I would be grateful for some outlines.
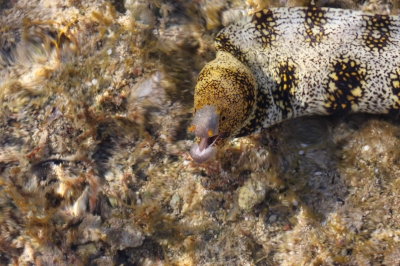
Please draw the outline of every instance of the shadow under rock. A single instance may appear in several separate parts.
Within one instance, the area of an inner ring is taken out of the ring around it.
[[[345,183],[341,180],[339,171],[336,164],[334,139],[331,128],[335,125],[337,118],[333,117],[309,116],[311,117],[303,117],[287,121],[263,132],[261,142],[270,144],[270,148],[276,158],[277,165],[273,166],[279,177],[284,183],[284,189],[278,192],[282,198],[289,198],[294,192],[295,198],[300,199],[301,203],[312,211],[320,221],[324,220],[338,205],[338,200],[342,201],[346,198],[347,190]],[[267,196],[267,200],[275,201]]]

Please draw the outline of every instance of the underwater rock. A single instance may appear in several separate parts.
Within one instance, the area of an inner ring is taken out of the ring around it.
[[[171,208],[174,209],[175,209],[179,208],[180,202],[180,198],[178,194],[174,194],[171,199],[169,203]]]
[[[131,222],[116,218],[112,218],[106,221],[110,225],[107,228],[103,227],[103,231],[106,236],[106,242],[110,245],[113,250],[123,250],[129,248],[137,247],[142,245],[145,237],[144,237],[143,233],[133,226]]]
[[[162,105],[165,99],[165,94],[163,88],[159,84],[160,80],[163,78],[161,72],[155,72],[152,76],[137,83],[132,89],[132,93],[130,103],[137,103],[137,101],[142,101],[147,99],[149,103],[156,105]]]
[[[238,204],[241,209],[247,211],[251,209],[256,205],[262,202],[264,199],[266,195],[266,185],[259,180],[250,179],[245,182],[245,184],[239,190]]]

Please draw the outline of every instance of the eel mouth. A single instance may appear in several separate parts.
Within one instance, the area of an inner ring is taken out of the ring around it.
[[[199,143],[194,143],[189,153],[193,160],[197,163],[201,164],[206,162],[215,156],[217,152],[217,149],[214,145],[217,141],[222,139],[228,134],[224,133],[221,133],[210,137],[206,137],[200,138],[200,139]]]
[[[214,105],[204,105],[199,109],[195,112],[192,124],[188,130],[193,133],[196,137],[200,139],[199,143],[194,143],[190,151],[190,155],[196,163],[203,163],[207,161],[213,157],[217,152],[214,144],[222,138],[228,134],[223,133],[219,133],[219,113]]]
[[[204,149],[210,148],[209,147],[213,146],[213,145],[219,137],[221,135],[219,134],[216,135],[211,137],[201,138],[200,139],[200,143],[199,141],[198,147],[201,153]]]

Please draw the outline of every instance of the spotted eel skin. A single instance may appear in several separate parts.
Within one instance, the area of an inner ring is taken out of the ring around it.
[[[308,115],[325,115],[358,112],[399,115],[400,97],[400,16],[375,15],[358,11],[311,7],[265,9],[255,13],[250,17],[224,28],[216,37],[215,44],[217,51],[216,59],[208,63],[200,73],[195,88],[194,107],[195,115],[190,129],[197,137],[197,142],[192,147],[190,153],[195,162],[202,163],[213,157],[218,147],[231,138],[245,136],[290,118]]]

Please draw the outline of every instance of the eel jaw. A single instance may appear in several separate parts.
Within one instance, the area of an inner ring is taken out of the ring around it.
[[[200,164],[204,163],[209,160],[216,155],[217,151],[217,148],[212,146],[215,141],[211,141],[214,137],[210,138],[200,138],[200,142],[198,143],[193,144],[190,150],[190,155],[195,162]]]
[[[217,148],[213,146],[216,142],[219,139],[225,135],[224,133],[220,134],[218,133],[219,125],[219,116],[214,105],[205,105],[198,109],[195,113],[191,127],[188,130],[192,132],[200,139],[199,143],[194,143],[190,151],[190,155],[196,163],[204,163],[216,155],[217,151]]]
[[[195,162],[201,164],[207,162],[207,161],[215,156],[217,152],[217,148],[213,145],[218,141],[216,140],[222,140],[226,137],[227,133],[221,133],[211,137],[201,138],[200,137],[200,142],[198,143],[193,144],[191,149],[190,151],[190,155]]]

